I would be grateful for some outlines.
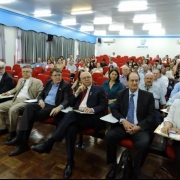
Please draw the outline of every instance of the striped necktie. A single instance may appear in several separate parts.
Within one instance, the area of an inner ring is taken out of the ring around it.
[[[134,101],[133,97],[136,95],[132,94],[129,96],[131,96],[129,102],[128,112],[127,116],[127,120],[132,123],[134,124],[134,112],[135,106],[134,105]]]

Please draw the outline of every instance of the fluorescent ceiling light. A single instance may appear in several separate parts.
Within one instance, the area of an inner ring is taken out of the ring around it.
[[[39,11],[35,11],[34,14],[35,17],[44,17],[51,16],[52,15],[50,10],[43,10]]]
[[[142,28],[142,30],[146,30],[155,29],[159,28],[158,29],[162,27],[161,23],[147,23],[149,24],[144,24]]]
[[[133,30],[123,29],[125,30],[121,30],[119,33],[119,35],[125,35],[130,36],[128,35],[133,35]]]
[[[149,23],[156,22],[156,15],[154,14],[143,14],[139,15],[135,15],[133,21],[135,23]]]
[[[0,4],[4,4],[13,2],[15,0],[0,0]]]
[[[119,31],[123,29],[124,29],[124,25],[109,25],[109,26],[108,30],[111,31]]]
[[[71,12],[71,15],[79,15],[88,14],[92,14],[93,13],[92,9],[91,11],[77,11]]]
[[[95,18],[94,20],[94,24],[111,24],[112,22],[112,18],[110,17],[106,17],[102,18]]]
[[[147,2],[145,1],[124,1],[126,2],[121,2],[118,8],[119,11],[133,11],[146,10],[147,8]]]
[[[84,31],[82,32],[86,31],[84,32],[89,31],[94,31],[94,27],[92,26],[81,26],[80,31]]]
[[[64,25],[76,25],[76,19],[69,19],[65,20],[62,20],[61,24]]]
[[[106,35],[106,30],[95,30],[94,33],[94,35],[103,36],[101,35]]]
[[[165,29],[159,28],[161,29],[157,29],[151,30],[149,31],[149,35],[155,35],[153,36],[160,35],[165,35]]]

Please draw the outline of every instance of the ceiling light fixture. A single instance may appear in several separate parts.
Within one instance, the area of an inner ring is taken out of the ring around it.
[[[156,15],[154,14],[143,14],[139,15],[135,15],[133,21],[133,23],[151,23],[156,22]]]
[[[165,29],[160,28],[160,29],[149,30],[149,35],[156,36],[160,36],[165,35]]]
[[[106,35],[106,30],[95,30],[94,33],[94,35],[101,36]]]
[[[71,12],[71,15],[79,15],[88,14],[92,14],[93,13],[92,9],[91,11],[77,11]]]
[[[87,32],[94,31],[94,27],[92,26],[81,26],[80,31],[86,32],[87,30]]]
[[[142,30],[146,30],[155,29],[159,28],[158,29],[162,27],[161,23],[146,23],[148,24],[144,24],[142,28]]]
[[[128,1],[120,3],[120,6],[119,4],[118,10],[122,12],[123,11],[136,11],[145,10],[149,7],[147,7],[147,2],[145,1]]]
[[[109,26],[108,30],[111,31],[119,31],[123,29],[124,29],[124,25],[109,25]]]
[[[134,35],[133,34],[133,30],[123,29],[125,30],[121,30],[119,33],[119,35],[128,36]]]
[[[0,4],[4,4],[13,2],[15,0],[0,0]]]
[[[106,24],[111,24],[112,22],[112,18],[110,17],[104,17],[102,18],[95,18],[94,20],[94,24],[99,24],[97,25]]]
[[[44,17],[51,16],[52,15],[50,10],[41,10],[39,11],[35,11],[34,13],[34,17]]]
[[[76,25],[76,19],[69,19],[65,20],[62,20],[61,24],[64,25]]]

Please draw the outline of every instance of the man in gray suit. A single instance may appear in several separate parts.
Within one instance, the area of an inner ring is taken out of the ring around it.
[[[22,69],[22,77],[23,78],[19,79],[17,86],[13,89],[5,93],[2,93],[3,97],[4,96],[14,95],[13,99],[0,104],[0,135],[2,135],[8,133],[8,130],[5,117],[4,118],[4,113],[8,112],[10,125],[9,127],[9,131],[10,133],[7,139],[5,140],[10,141],[16,136],[16,131],[19,113],[22,112],[27,104],[27,103],[23,102],[28,99],[36,99],[43,89],[43,85],[41,81],[32,77],[31,78],[32,73],[32,69],[28,66],[24,66]]]
[[[51,71],[51,79],[53,80],[49,80],[41,93],[38,98],[38,103],[31,103],[27,105],[23,113],[22,119],[20,125],[19,130],[17,135],[13,140],[5,142],[6,145],[18,145],[16,149],[10,152],[9,156],[15,156],[20,154],[28,150],[29,150],[28,141],[33,125],[35,121],[44,121],[48,118],[57,116],[56,117],[55,119],[56,125],[60,122],[64,114],[60,111],[63,109],[69,106],[69,98],[71,90],[71,88],[70,84],[63,80],[61,76],[61,73],[59,68],[53,68]]]

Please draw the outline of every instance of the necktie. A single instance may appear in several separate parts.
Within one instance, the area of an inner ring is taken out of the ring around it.
[[[24,86],[26,81],[25,79],[20,85],[15,94],[12,100],[14,102],[16,99],[19,93]]]
[[[88,89],[87,87],[82,94],[81,100],[79,105],[79,107],[85,97]]]
[[[128,121],[134,124],[134,107],[135,109],[134,104],[134,98],[133,100],[134,94],[129,95],[132,96],[130,98],[128,110],[127,119]]]

